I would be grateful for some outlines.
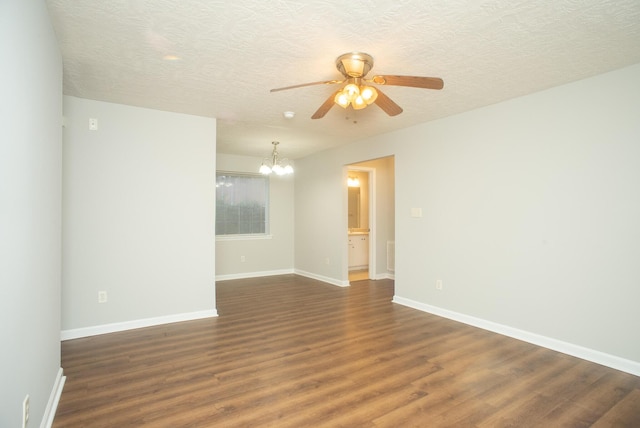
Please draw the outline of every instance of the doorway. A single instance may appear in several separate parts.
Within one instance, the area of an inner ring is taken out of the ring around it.
[[[345,170],[347,185],[347,205],[345,214],[348,227],[347,240],[348,250],[345,262],[345,274],[350,282],[365,280],[374,280],[386,278],[394,279],[395,263],[395,160],[393,156],[389,156],[367,161],[346,165]]]
[[[375,185],[375,169],[361,166],[349,166],[347,183],[348,191],[347,217],[348,229],[348,260],[349,282],[370,279],[372,271],[371,266],[376,264],[372,256],[371,247],[372,240],[371,238],[372,232],[375,228],[374,221],[375,216],[371,216],[371,212],[375,212],[374,194],[373,189]]]

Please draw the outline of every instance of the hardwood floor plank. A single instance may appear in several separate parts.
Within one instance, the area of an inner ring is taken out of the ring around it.
[[[615,404],[607,413],[594,424],[594,428],[607,427],[640,427],[640,389],[634,389],[629,393],[620,401]]]
[[[640,413],[639,402],[640,378],[539,347],[392,303],[393,281],[358,281],[345,289],[291,274],[271,277],[219,282],[217,286],[218,318],[182,322],[62,342],[62,364],[67,378],[53,427],[312,427],[509,426],[580,426],[637,423]]]

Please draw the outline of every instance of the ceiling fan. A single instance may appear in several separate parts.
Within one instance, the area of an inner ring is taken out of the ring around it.
[[[358,52],[342,54],[336,60],[336,67],[345,79],[313,82],[273,89],[269,92],[274,92],[303,87],[322,84],[346,84],[330,95],[312,116],[312,120],[324,117],[335,103],[344,108],[351,106],[356,110],[364,108],[374,103],[390,116],[394,116],[399,114],[404,110],[379,89],[368,84],[395,86],[400,86],[440,90],[444,87],[443,79],[432,77],[389,75],[376,75],[371,79],[364,79],[373,66],[373,57],[369,54]]]

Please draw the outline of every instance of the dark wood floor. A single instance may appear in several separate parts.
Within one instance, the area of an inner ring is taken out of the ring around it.
[[[359,281],[344,289],[294,275],[275,277],[219,282],[217,288],[219,318],[179,323],[67,341],[62,343],[62,364],[67,378],[53,427],[125,427],[146,425],[156,427],[412,427],[498,427],[502,426],[579,427],[640,427],[640,378],[635,376],[392,303],[393,285],[391,281]]]

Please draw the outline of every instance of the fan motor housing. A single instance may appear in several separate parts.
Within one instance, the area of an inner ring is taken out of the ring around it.
[[[350,53],[346,53],[340,56],[336,60],[336,66],[339,72],[347,78],[362,78],[370,71],[374,64],[373,57],[369,54],[358,52],[352,52]]]

